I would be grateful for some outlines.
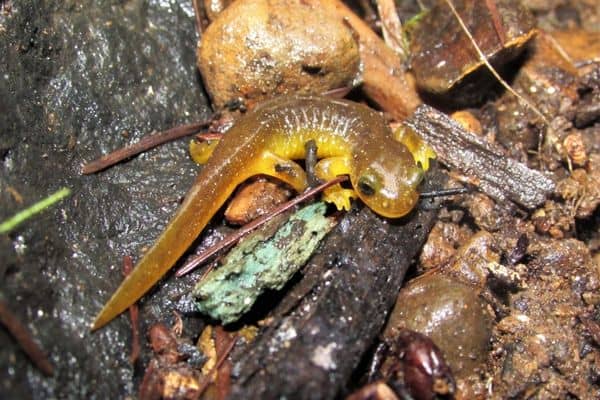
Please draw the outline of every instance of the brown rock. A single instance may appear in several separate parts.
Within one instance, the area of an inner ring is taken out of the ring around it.
[[[197,54],[197,63],[215,108],[220,109],[229,103],[241,100],[251,103],[276,95],[290,93],[318,94],[329,90],[353,85],[360,72],[358,45],[350,28],[339,19],[326,12],[322,12],[319,2],[306,3],[299,0],[245,0],[235,2],[225,9],[207,29],[199,43]]]

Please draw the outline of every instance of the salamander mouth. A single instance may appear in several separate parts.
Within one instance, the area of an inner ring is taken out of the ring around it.
[[[396,198],[391,199],[384,196],[378,195],[367,197],[358,193],[359,196],[364,203],[375,212],[380,215],[387,218],[399,218],[404,216],[410,212],[415,206],[418,200],[418,193],[414,190],[407,188],[408,189]]]

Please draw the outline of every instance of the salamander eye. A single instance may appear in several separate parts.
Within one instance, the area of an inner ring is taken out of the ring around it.
[[[362,194],[366,196],[370,196],[374,195],[381,185],[380,186],[380,181],[376,175],[370,174],[363,174],[359,179],[357,185],[358,189]]]

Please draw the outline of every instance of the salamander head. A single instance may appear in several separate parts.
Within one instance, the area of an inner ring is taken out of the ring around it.
[[[417,188],[424,176],[422,168],[415,164],[413,157],[406,147],[398,142],[392,140],[374,149],[365,149],[354,156],[354,167],[350,177],[355,191],[360,199],[370,208],[377,213],[385,217],[396,218],[403,216],[412,210],[418,200]]]

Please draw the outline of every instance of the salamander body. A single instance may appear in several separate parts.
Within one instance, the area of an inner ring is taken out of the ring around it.
[[[294,161],[305,157],[305,144],[312,139],[316,143],[318,161],[315,169],[318,177],[327,180],[339,175],[349,175],[353,189],[334,186],[325,191],[323,199],[335,203],[338,208],[350,209],[350,198],[358,197],[371,209],[382,216],[394,218],[407,214],[418,201],[417,187],[421,181],[429,159],[436,156],[417,135],[407,130],[392,132],[381,115],[365,106],[348,101],[316,97],[291,97],[271,100],[242,116],[215,147],[181,206],[163,233],[117,290],[95,319],[92,329],[101,327],[126,309],[151,288],[176,262],[198,236],[237,186],[251,176],[262,174],[275,177],[285,182],[298,191],[303,191],[307,186],[307,178],[303,169]]]

